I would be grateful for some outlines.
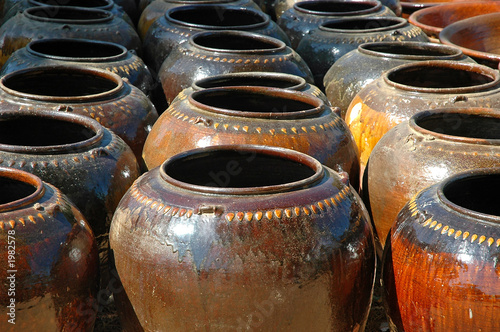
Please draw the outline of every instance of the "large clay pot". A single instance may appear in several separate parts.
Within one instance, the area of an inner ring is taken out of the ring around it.
[[[407,19],[416,11],[436,6],[450,3],[469,2],[473,2],[478,3],[476,2],[491,1],[489,0],[477,0],[473,1],[469,0],[401,0],[402,10],[402,17]]]
[[[500,168],[475,170],[453,176],[420,192],[402,209],[387,241],[383,269],[383,276],[388,312],[394,331],[500,331],[500,323],[497,318],[500,314],[500,300],[497,293],[500,288],[497,259],[500,254],[500,212],[498,202],[498,188],[500,184]]]
[[[321,24],[334,19],[347,18],[377,17],[396,16],[393,12],[383,5],[379,1],[369,0],[313,0],[311,1],[301,1],[294,4],[293,7],[284,12],[278,20],[278,24],[289,37],[293,48],[296,49],[303,38],[318,28]]]
[[[98,257],[94,236],[83,216],[61,191],[32,174],[10,168],[0,167],[0,250],[5,265],[0,271],[0,295],[1,311],[0,330],[5,331],[32,331],[39,328],[48,331],[93,331],[97,305],[96,299],[98,283]]]
[[[326,94],[330,102],[341,109],[342,118],[344,117],[351,102],[355,96],[361,89],[374,80],[380,77],[385,71],[403,64],[419,61],[436,60],[445,60],[475,62],[470,58],[464,55],[461,50],[455,47],[426,42],[404,41],[394,41],[392,42],[373,42],[361,44],[356,49],[349,52],[338,59],[330,68],[326,73],[323,80]]]
[[[123,198],[113,218],[110,239],[118,273],[141,325],[146,331],[161,330],[193,331],[198,329],[209,330],[248,330],[254,328],[269,331],[360,331],[364,329],[369,309],[375,273],[375,254],[371,228],[365,208],[354,190],[343,182],[337,173],[322,165],[313,158],[298,152],[280,148],[241,145],[196,149],[170,158],[162,166],[148,172],[138,179]]]
[[[135,51],[140,52],[141,41],[134,28],[108,11],[97,9],[57,6],[40,6],[27,9],[11,18],[0,27],[0,68],[13,52],[25,46],[32,40],[50,38],[68,38],[91,39],[115,42]]]
[[[147,97],[137,88],[125,82],[117,75],[107,71],[75,66],[58,66],[33,68],[12,72],[0,78],[0,113],[9,110],[25,109],[39,111],[54,110],[71,112],[93,118],[106,127],[112,130],[119,136],[131,147],[139,161],[142,159],[142,148],[151,127],[158,117],[156,110]]]
[[[154,0],[143,10],[138,23],[137,29],[139,34],[143,40],[152,23],[162,16],[171,8],[187,5],[204,4],[224,4],[236,6],[249,7],[259,9],[259,8],[255,2],[251,0]]]
[[[410,199],[421,190],[444,179],[449,176],[466,170],[487,167],[500,167],[500,109],[468,108],[447,108],[434,111],[420,112],[388,131],[376,145],[370,157],[367,172],[366,202],[370,207],[372,219],[380,241],[383,244],[399,212]]]
[[[383,135],[393,127],[409,118],[420,111],[446,107],[485,107],[500,108],[500,77],[498,71],[482,65],[454,61],[434,60],[405,64],[386,71],[381,77],[368,84],[355,96],[348,109],[346,116],[346,121],[356,141],[360,154],[361,170],[363,170],[374,147]]]
[[[206,89],[194,92],[188,97],[182,95],[163,113],[155,124],[145,143],[143,157],[149,169],[159,166],[168,158],[174,155],[197,147],[233,144],[253,144],[279,146],[296,150],[313,156],[323,164],[336,170],[348,172],[357,190],[358,155],[350,133],[344,121],[319,99],[300,92],[281,89],[260,87],[227,87]]]
[[[91,68],[105,69],[118,75],[129,83],[137,87],[148,96],[153,89],[155,82],[149,70],[141,58],[121,45],[116,43],[101,41],[80,39],[48,38],[50,39],[33,40],[25,47],[14,52],[1,69],[0,75],[4,75],[8,73],[27,68],[34,68],[42,66],[79,65]]]
[[[353,50],[363,43],[379,41],[412,41],[427,42],[428,38],[419,28],[411,25],[404,19],[399,17],[368,17],[364,18],[346,18],[328,21],[322,24],[310,34],[305,36],[299,44],[296,50],[302,57],[309,66],[313,74],[316,85],[324,90],[323,82],[325,74],[336,61],[344,55]]]
[[[277,72],[292,74],[302,77],[312,84],[313,79],[310,69],[301,57],[292,49],[277,39],[252,33],[240,31],[211,31],[196,33],[169,55],[160,68],[159,77],[168,104],[184,89],[189,87],[197,80],[215,75],[236,72],[260,71]]]
[[[256,33],[276,38],[282,40],[285,44],[289,45],[289,39],[276,23],[270,20],[269,16],[257,9],[246,7],[218,4],[220,5],[194,5],[177,7],[169,9],[166,13],[155,21],[151,26],[143,40],[144,61],[149,65],[154,72],[158,72],[161,65],[169,54],[196,32],[211,30],[238,30]]]

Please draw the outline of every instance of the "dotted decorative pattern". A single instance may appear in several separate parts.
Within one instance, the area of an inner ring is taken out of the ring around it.
[[[137,71],[135,72],[142,70],[143,66],[140,60],[136,58],[132,63],[127,64],[118,66],[108,67],[105,69],[108,71],[118,74],[125,72],[129,76],[131,71]]]
[[[455,154],[458,155],[462,155],[466,156],[468,155],[473,156],[496,157],[500,157],[500,153],[490,153],[486,152],[482,153],[475,151],[464,151],[458,152],[453,150],[445,151],[447,150],[440,147],[438,148],[431,146],[426,146],[427,150],[432,150],[442,152],[446,152],[450,154],[451,155]]]
[[[360,44],[370,42],[386,41],[388,40],[397,41],[411,39],[416,38],[423,35],[421,29],[417,27],[413,27],[409,29],[397,29],[398,34],[390,35],[392,34],[352,38],[348,36],[343,37],[341,36],[337,37],[325,38],[311,38],[318,42],[328,44]]]
[[[194,52],[195,51],[187,51],[185,55],[208,61],[219,62],[223,63],[225,62],[229,63],[242,64],[248,64],[252,63],[255,64],[259,64],[263,63],[264,64],[280,62],[289,61],[293,57],[290,55],[283,55],[272,57],[268,56],[264,59],[260,58],[252,58],[248,59],[234,58],[230,58],[219,56],[209,56]]]
[[[425,219],[425,221],[420,221],[422,227],[427,227],[435,231],[439,231],[441,235],[445,235],[449,237],[453,236],[457,240],[470,241],[471,244],[477,241],[477,245],[487,244],[490,248],[494,243],[498,247],[500,247],[500,238],[496,239],[492,237],[488,237],[484,235],[476,234],[471,234],[467,231],[457,230],[436,220],[433,220],[431,216],[431,218]],[[420,213],[422,214],[419,210],[417,206],[416,199],[417,193],[408,203],[408,208],[411,213],[411,216],[414,217]]]
[[[227,212],[222,215],[228,222],[237,221],[253,221],[251,220],[261,221],[264,217],[271,221],[274,217],[280,219],[284,217],[290,218],[302,215],[320,214],[328,209],[332,209],[342,203],[350,194],[350,189],[347,185],[334,196],[305,206],[300,206],[287,208],[262,211],[245,211]],[[181,217],[191,218],[195,212],[193,209],[188,209],[171,205],[166,205],[154,200],[140,192],[137,186],[137,181],[132,186],[130,192],[131,197],[133,198],[144,207],[149,208],[159,214]]]

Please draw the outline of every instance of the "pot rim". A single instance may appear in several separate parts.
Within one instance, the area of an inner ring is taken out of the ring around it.
[[[429,60],[438,58],[444,60],[451,60],[463,57],[463,52],[458,48],[453,46],[434,43],[432,42],[406,41],[395,41],[393,42],[370,42],[361,44],[357,47],[359,52],[367,55],[379,57],[414,60]],[[422,49],[429,48],[433,50],[440,51],[440,50],[447,51],[447,54],[437,55],[438,56],[424,55],[400,54],[372,50],[368,47],[375,46],[384,46],[388,47],[392,45],[407,47],[410,49]]]
[[[430,60],[425,61],[403,64],[388,70],[382,74],[382,78],[386,84],[395,88],[407,91],[434,93],[470,93],[481,92],[499,84],[500,80],[500,75],[498,71],[486,66],[475,63],[468,63],[456,61],[442,60]],[[389,76],[396,72],[408,69],[413,67],[419,67],[423,68],[428,67],[436,67],[457,68],[460,70],[468,71],[469,70],[482,75],[492,78],[492,81],[482,84],[462,87],[444,88],[435,88],[417,87],[394,82],[388,78]]]
[[[293,3],[293,9],[296,11],[312,15],[320,16],[345,17],[350,16],[363,15],[373,13],[381,9],[382,5],[379,1],[367,0],[309,0],[307,1],[301,1]],[[354,10],[346,12],[337,12],[317,11],[308,9],[301,7],[306,3],[345,3],[349,4],[356,3],[369,5],[373,5],[373,7],[365,9],[359,10]]]
[[[206,194],[221,194],[234,196],[237,195],[260,195],[287,192],[309,187],[321,180],[324,176],[325,171],[321,163],[312,157],[303,153],[293,150],[280,147],[257,145],[250,145],[245,144],[241,145],[223,145],[192,149],[173,156],[165,160],[159,168],[161,178],[168,183],[177,187]],[[313,170],[314,174],[306,178],[297,181],[274,185],[254,187],[214,187],[190,184],[173,178],[168,175],[166,169],[169,164],[185,158],[189,159],[197,155],[209,154],[218,151],[234,151],[240,153],[246,152],[279,157],[299,163]]]
[[[229,28],[233,30],[247,30],[260,28],[269,24],[270,20],[269,16],[253,8],[235,5],[215,4],[194,4],[192,5],[187,5],[174,7],[167,10],[163,16],[169,22],[176,25],[181,26],[198,29],[209,30],[226,30]],[[222,13],[229,14],[228,11],[237,11],[251,13],[255,16],[261,17],[263,21],[247,25],[240,25],[228,27],[229,26],[220,26],[210,25],[191,23],[172,18],[172,13],[183,11],[206,9],[213,8],[217,11],[218,10]]]
[[[195,91],[207,89],[199,85],[212,81],[214,81],[235,78],[248,78],[246,77],[262,79],[269,78],[283,78],[286,80],[293,81],[293,85],[284,89],[298,91],[305,88],[307,83],[304,78],[296,75],[286,73],[272,72],[233,72],[235,73],[230,73],[215,75],[203,78],[193,82],[191,87]],[[231,85],[234,86],[256,86],[254,85],[243,85]]]
[[[23,14],[28,18],[32,20],[44,22],[62,23],[71,24],[96,24],[110,21],[114,19],[114,14],[110,11],[99,9],[78,7],[62,6],[37,6],[35,7],[30,7],[23,11]],[[33,12],[39,11],[39,10],[55,12],[64,11],[84,12],[96,14],[101,16],[97,18],[85,19],[60,19],[52,17],[48,14],[48,17],[42,17],[34,15]]]
[[[321,23],[317,29],[328,32],[334,32],[346,34],[373,33],[374,32],[387,31],[402,28],[409,25],[406,19],[399,17],[379,17],[376,16],[372,17],[364,17],[348,18],[344,18],[332,19]],[[377,21],[393,21],[396,23],[393,25],[373,28],[367,29],[350,29],[332,28],[327,26],[328,24],[335,23],[349,22],[350,21],[368,21],[372,22]]]
[[[445,206],[461,214],[469,216],[477,219],[481,222],[493,223],[496,227],[500,227],[500,216],[480,212],[466,208],[454,203],[448,199],[444,193],[446,187],[458,181],[465,180],[492,175],[492,174],[500,176],[500,167],[495,167],[493,168],[488,168],[472,169],[452,175],[440,182],[437,186],[437,193],[438,197]]]
[[[469,137],[440,133],[424,128],[417,124],[417,121],[430,117],[442,114],[456,114],[473,115],[488,118],[495,118],[500,119],[500,109],[487,108],[483,107],[456,107],[458,108],[449,107],[447,108],[443,108],[421,111],[413,115],[409,120],[409,124],[410,128],[424,135],[432,136],[443,140],[461,143],[487,145],[500,145],[500,139],[490,139]]]
[[[273,88],[256,86],[230,86],[226,87],[211,88],[195,91],[188,96],[189,103],[202,110],[227,116],[272,120],[289,120],[306,118],[321,113],[326,109],[324,102],[320,99],[311,95],[302,92],[277,88]],[[219,92],[239,93],[237,92],[260,94],[268,96],[271,95],[310,104],[312,108],[304,110],[282,113],[241,111],[216,107],[199,102],[196,98],[200,96]]]
[[[0,205],[0,212],[5,212],[17,209],[27,205],[32,204],[42,198],[45,192],[45,188],[44,184],[41,179],[37,176],[31,173],[13,168],[5,167],[0,167],[0,178],[7,178],[31,185],[35,187],[35,191],[29,195],[20,199],[6,203]]]
[[[26,47],[26,51],[31,54],[39,57],[56,60],[79,62],[108,62],[121,60],[127,56],[128,50],[123,46],[119,44],[111,42],[87,39],[54,38],[33,40],[28,43]],[[53,55],[37,51],[33,49],[33,45],[44,44],[49,44],[51,43],[63,43],[76,44],[80,43],[83,45],[87,45],[95,47],[104,46],[114,48],[120,51],[113,55],[102,57],[79,57],[65,56]]]
[[[60,102],[71,102],[78,103],[96,100],[108,97],[108,98],[115,95],[124,89],[125,84],[121,77],[113,73],[103,69],[92,68],[79,65],[57,65],[55,66],[44,66],[17,70],[0,77],[0,89],[11,95],[18,97],[34,100],[43,101],[47,101],[55,103]],[[107,91],[94,94],[78,96],[60,96],[40,95],[21,92],[10,88],[6,85],[6,81],[14,77],[28,73],[44,72],[42,71],[55,72],[72,72],[83,73],[90,76],[94,75],[114,82],[116,86]]]
[[[92,149],[100,144],[104,136],[104,127],[95,120],[89,117],[83,115],[53,111],[16,110],[14,111],[5,111],[0,113],[0,119],[3,121],[13,119],[17,119],[25,117],[34,117],[43,118],[51,120],[62,121],[79,125],[88,129],[95,133],[92,137],[81,141],[66,144],[39,146],[16,145],[0,143],[0,151],[3,151],[15,153],[36,154],[42,155],[45,154],[62,154],[70,152],[73,153]]]
[[[105,5],[93,7],[83,7],[84,8],[93,8],[107,10],[111,10],[114,4],[112,0],[98,0],[105,3]],[[42,2],[39,1],[41,0],[28,0],[28,3],[33,6],[46,6],[49,5]],[[73,7],[81,7],[83,6],[70,6],[66,5],[64,6]]]

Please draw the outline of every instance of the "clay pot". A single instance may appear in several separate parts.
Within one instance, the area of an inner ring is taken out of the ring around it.
[[[105,69],[118,75],[129,83],[135,86],[147,95],[151,93],[155,83],[153,78],[149,70],[140,57],[137,56],[133,51],[129,51],[122,45],[110,42],[92,40],[55,38],[51,39],[33,40],[25,47],[14,52],[1,69],[0,75],[4,75],[8,73],[27,68],[34,68],[42,66],[79,65],[92,68]]]
[[[27,45],[31,40],[51,38],[65,38],[90,39],[114,42],[122,45],[129,49],[140,52],[140,39],[133,27],[115,16],[111,12],[98,9],[56,6],[40,6],[27,9],[11,18],[0,27],[0,68],[13,52]]]
[[[354,98],[349,107],[346,116],[346,121],[354,137],[360,153],[361,170],[363,171],[371,152],[376,144],[387,131],[420,111],[446,107],[483,107],[500,108],[500,77],[498,71],[478,64],[453,61],[436,60],[405,64],[394,68],[387,71],[379,78],[365,86]]]
[[[421,190],[444,179],[448,176],[471,169],[499,166],[500,148],[500,110],[480,108],[448,108],[432,111],[423,111],[412,116],[409,121],[405,121],[388,131],[376,145],[370,157],[367,172],[366,202],[370,207],[372,219],[380,241],[383,244],[399,212],[408,201]]]
[[[163,63],[158,74],[168,104],[184,89],[189,87],[197,80],[219,74],[238,72],[260,71],[286,73],[299,76],[312,83],[312,75],[308,66],[296,52],[281,41],[277,39],[252,33],[240,31],[211,31],[196,33],[186,42],[178,46]]]
[[[500,184],[500,168],[469,171],[449,178],[424,190],[408,202],[399,215],[386,246],[383,270],[383,275],[388,311],[394,330],[407,331],[500,331],[500,324],[497,318],[500,313],[498,292],[499,284],[497,258],[500,254],[500,212],[498,203],[498,188]]]
[[[471,2],[478,2],[491,1],[489,0],[479,0],[475,1],[467,0],[405,0],[401,1],[402,9],[402,17],[408,19],[414,12],[431,7],[450,3]]]
[[[403,41],[395,41],[391,42],[373,42],[361,44],[357,48],[345,54],[336,61],[325,74],[323,82],[325,87],[326,94],[332,105],[338,106],[341,110],[342,117],[344,118],[349,105],[356,94],[369,83],[381,76],[383,72],[403,64],[419,61],[434,60],[450,60],[457,61],[474,62],[472,59],[464,55],[458,48],[439,44],[425,42]]]
[[[61,191],[32,174],[10,168],[0,167],[0,226],[1,230],[0,247],[5,266],[0,270],[1,313],[3,318],[0,322],[0,330],[5,331],[31,331],[35,326],[54,331],[92,331],[96,315],[98,278],[98,260],[96,244],[93,233],[82,215]]]
[[[500,62],[500,56],[498,49],[500,46],[499,38],[500,32],[500,13],[492,13],[473,17],[453,23],[444,28],[439,35],[439,39],[443,44],[452,45],[458,47],[467,55],[473,58],[479,63],[489,66],[497,70]]]
[[[39,111],[55,110],[75,113],[91,117],[120,136],[132,149],[140,162],[142,158],[142,148],[151,127],[158,117],[157,113],[153,105],[145,95],[137,88],[125,82],[117,75],[107,71],[74,66],[58,66],[56,67],[43,67],[20,70],[4,75],[0,80],[0,113],[11,110],[24,109]]]
[[[137,29],[140,36],[143,40],[151,24],[162,16],[171,8],[187,5],[204,4],[220,4],[254,8],[259,10],[259,8],[255,2],[251,0],[156,0],[150,2],[142,12],[138,24]]]
[[[293,48],[296,49],[303,38],[317,29],[320,25],[333,19],[371,17],[376,16],[383,17],[395,16],[393,12],[379,2],[380,1],[351,0],[316,0],[312,1],[301,1],[294,4],[293,7],[284,12],[278,20],[278,24],[289,37]]]
[[[276,23],[270,20],[269,16],[260,11],[253,8],[227,5],[191,5],[172,8],[154,22],[148,30],[143,40],[144,60],[153,71],[157,72],[163,62],[171,52],[178,48],[181,43],[188,40],[194,33],[209,30],[237,30],[257,33],[279,39],[289,46],[289,39]]]
[[[409,24],[405,19],[398,17],[367,17],[365,18],[346,18],[328,21],[320,25],[318,29],[314,30],[311,34],[304,37],[296,49],[309,66],[314,76],[315,83],[320,89],[324,89],[323,81],[325,75],[332,65],[341,57],[364,43],[379,41],[413,41],[428,42],[427,36],[418,28]]]
[[[295,151],[279,148],[241,145],[197,149],[169,158],[162,166],[148,172],[136,181],[122,200],[113,218],[110,236],[118,273],[132,305],[144,330],[231,330],[256,328],[277,331],[324,331],[329,330],[350,331],[363,330],[369,310],[375,270],[375,255],[370,223],[361,201],[354,190],[343,183],[339,175],[311,157]]]

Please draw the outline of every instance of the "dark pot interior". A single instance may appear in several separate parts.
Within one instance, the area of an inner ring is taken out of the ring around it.
[[[246,35],[242,35],[230,33],[206,33],[208,34],[203,34],[193,37],[193,41],[196,45],[212,49],[216,49],[236,51],[263,50],[272,50],[281,46],[280,44],[269,39]]]
[[[10,178],[6,177],[0,176],[0,205],[6,204],[15,201],[25,198],[29,196],[35,192],[37,188],[31,184]]]
[[[116,56],[123,54],[123,49],[116,45],[108,43],[97,43],[81,40],[42,40],[39,42],[34,42],[29,45],[29,47],[32,51],[49,56],[63,57],[76,58],[104,58]]]
[[[391,27],[402,24],[401,20],[385,18],[381,19],[373,19],[367,18],[365,19],[340,19],[337,21],[333,20],[325,23],[322,26],[328,29],[354,30],[371,30]]]
[[[97,20],[108,19],[112,17],[111,13],[106,11],[95,9],[78,9],[73,7],[55,6],[43,6],[41,7],[34,7],[30,8],[25,11],[27,14],[40,19],[71,21],[71,20],[82,21],[93,21]]]
[[[246,10],[238,10],[221,6],[188,6],[186,7],[179,7],[179,9],[173,10],[168,13],[170,18],[187,24],[209,26],[225,27],[246,26],[264,23],[266,21],[265,17],[254,11]]]
[[[372,3],[368,2],[365,3],[361,2],[346,2],[324,1],[306,1],[295,4],[299,8],[308,11],[316,12],[329,13],[348,13],[355,12],[364,11],[372,9],[377,6]]]
[[[226,76],[211,78],[204,79],[196,82],[196,85],[201,88],[213,88],[217,87],[238,86],[262,86],[287,89],[300,85],[303,82],[299,80],[294,80],[289,77],[271,76],[249,76],[251,75],[243,76],[238,76]]]
[[[45,5],[64,6],[83,7],[90,8],[94,8],[105,7],[111,4],[107,1],[103,0],[32,0],[29,2],[35,5]]]
[[[453,50],[448,47],[438,47],[440,46],[432,47],[419,45],[418,43],[412,42],[408,42],[406,43],[392,43],[390,44],[378,43],[363,45],[362,48],[370,51],[382,53],[402,55],[435,57],[455,55],[460,55],[457,50]]]
[[[496,117],[491,117],[473,114],[448,112],[435,114],[416,119],[415,122],[420,127],[430,131],[447,135],[462,137],[482,139],[500,139],[500,118]]]

